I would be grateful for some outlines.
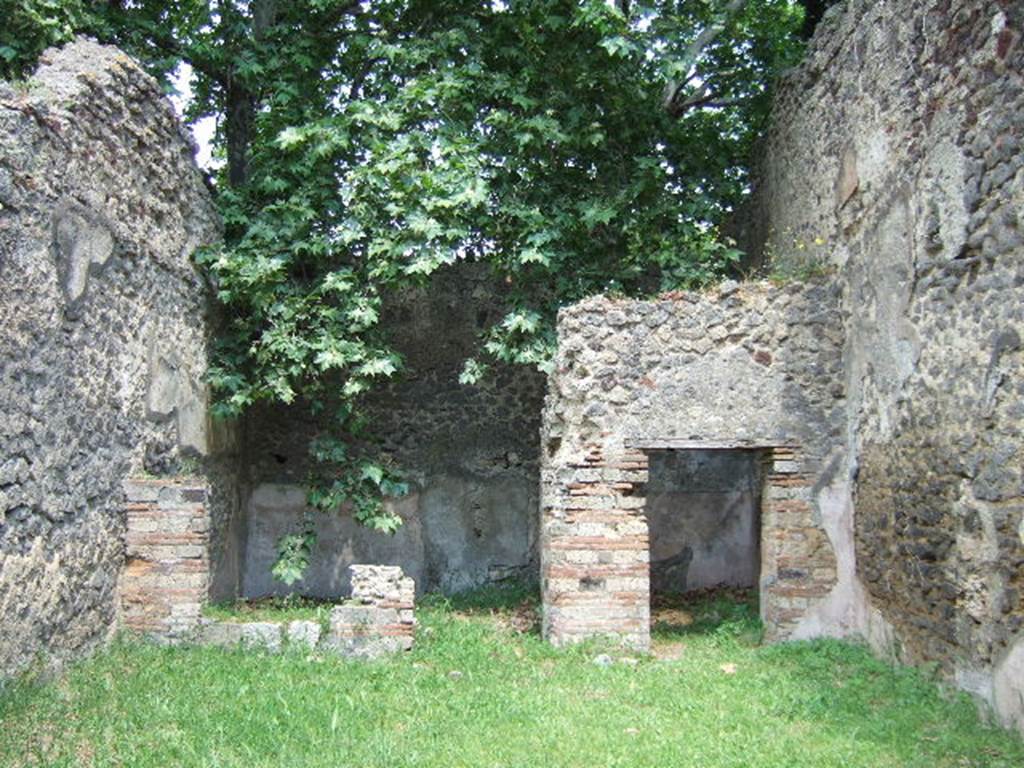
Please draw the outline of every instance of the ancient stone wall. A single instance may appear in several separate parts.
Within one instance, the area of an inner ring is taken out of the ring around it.
[[[331,613],[327,647],[345,655],[370,658],[389,653],[412,649],[415,625],[414,607],[415,583],[397,566],[350,565],[351,597],[345,604],[335,607]]]
[[[348,593],[349,564],[363,562],[398,565],[416,581],[417,589],[455,592],[511,576],[536,577],[538,443],[544,376],[524,366],[503,366],[474,387],[458,383],[464,361],[479,348],[479,333],[503,313],[500,285],[472,265],[458,265],[437,275],[429,287],[387,299],[381,315],[406,363],[401,380],[369,399],[370,428],[381,449],[408,475],[411,493],[392,504],[405,523],[393,536],[366,529],[355,522],[347,509],[326,516],[315,512],[319,536],[310,571],[296,589],[307,594],[330,599]],[[247,475],[253,490],[248,498],[243,595],[258,596],[290,591],[270,576],[277,538],[295,529],[306,508],[303,485],[308,472],[308,444],[319,428],[317,419],[298,407],[263,409],[250,418]]]
[[[161,642],[247,647],[277,652],[287,647],[305,652],[316,650],[352,657],[369,658],[412,649],[416,622],[414,613],[415,583],[397,566],[350,564],[351,595],[330,610],[327,620],[304,619],[251,621],[243,616],[214,618],[204,615],[204,606],[211,602],[211,525],[209,485],[200,478],[147,479],[133,478],[125,482],[126,510],[126,560],[119,587],[120,626],[127,631]]]
[[[204,467],[210,447],[203,380],[206,362],[205,290],[189,259],[195,248],[218,237],[218,219],[192,159],[192,147],[155,81],[117,50],[84,41],[45,54],[39,70],[26,83],[0,86],[0,393],[0,675],[14,672],[42,654],[57,658],[78,652],[106,635],[115,622],[115,591],[124,556],[124,478],[133,473],[167,474]],[[233,494],[228,475],[215,473],[218,518],[229,519]]]
[[[1021,341],[1024,332],[1024,49],[1024,4],[1016,0],[852,0],[837,7],[819,29],[805,63],[789,77],[778,96],[757,198],[765,258],[798,273],[821,263],[837,271],[847,337],[843,363],[850,410],[846,433],[854,480],[858,572],[875,609],[867,629],[874,642],[910,662],[937,662],[962,686],[997,704],[1005,721],[1024,728],[1024,388]]]
[[[593,298],[559,313],[559,351],[546,402],[542,442],[542,580],[545,634],[557,643],[613,633],[632,645],[645,647],[649,637],[649,531],[645,512],[650,452],[748,450],[763,467],[759,583],[763,615],[772,638],[800,637],[823,633],[844,634],[857,630],[861,603],[853,582],[853,543],[845,468],[845,395],[841,370],[842,330],[837,291],[825,285],[728,284],[706,294],[689,293],[649,302]]]

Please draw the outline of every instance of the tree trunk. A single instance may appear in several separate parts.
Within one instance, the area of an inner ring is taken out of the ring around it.
[[[229,186],[239,187],[245,184],[249,179],[248,148],[251,137],[252,122],[255,112],[255,104],[249,91],[229,74],[225,97],[225,131]]]
[[[258,97],[253,88],[233,71],[227,75],[225,86],[225,132],[229,186],[240,187],[250,179],[249,150],[255,117],[258,106]],[[259,43],[275,22],[277,13],[277,0],[252,0],[250,30],[252,43]],[[238,41],[243,48],[251,41]]]

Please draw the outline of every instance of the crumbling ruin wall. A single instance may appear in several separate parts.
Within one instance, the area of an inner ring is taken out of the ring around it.
[[[815,261],[834,267],[842,290],[847,338],[844,360],[850,412],[846,435],[854,470],[858,572],[876,611],[870,634],[877,645],[895,650],[903,661],[939,663],[959,684],[995,704],[1006,722],[1024,726],[1024,378],[1021,374],[1024,327],[1024,157],[1021,127],[1024,122],[1024,4],[1016,0],[906,0],[884,3],[856,0],[838,6],[820,27],[805,63],[784,83],[777,100],[757,197],[768,258],[776,264],[813,268]]]
[[[501,284],[475,264],[458,264],[436,273],[429,286],[388,297],[380,316],[406,366],[395,383],[371,395],[366,403],[371,435],[380,442],[374,448],[388,455],[407,476],[411,493],[390,503],[404,523],[393,536],[359,526],[345,508],[329,514],[313,513],[319,536],[308,574],[293,590],[330,599],[349,592],[349,564],[376,563],[401,566],[421,591],[457,592],[505,578],[536,578],[539,452],[538,437],[544,386],[544,375],[526,366],[499,366],[477,385],[463,385],[458,380],[465,360],[478,352],[481,333],[505,312]],[[308,447],[322,420],[299,405],[258,409],[249,419],[246,472],[253,491],[247,501],[243,595],[253,597],[292,591],[270,576],[279,536],[296,530],[306,509],[304,484],[309,470]]]
[[[689,293],[654,301],[588,300],[560,312],[557,366],[549,381],[542,435],[541,565],[545,635],[558,644],[609,633],[638,648],[649,643],[649,531],[645,511],[650,451],[748,449],[766,464],[761,514],[761,611],[773,639],[858,632],[863,602],[853,579],[853,543],[844,445],[845,403],[841,364],[842,330],[837,291],[826,285],[732,284],[704,294]]]
[[[164,474],[202,468],[210,448],[203,377],[206,363],[205,291],[189,260],[194,248],[217,238],[219,222],[192,158],[192,147],[156,82],[115,49],[83,41],[46,53],[35,75],[20,85],[0,84],[0,557],[0,674],[14,673],[42,654],[57,659],[77,652],[105,636],[115,623],[116,586],[124,559],[124,481],[128,474]],[[226,522],[233,504],[229,474],[216,474],[218,522]]]

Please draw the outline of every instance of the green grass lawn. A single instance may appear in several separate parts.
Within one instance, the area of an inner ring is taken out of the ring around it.
[[[266,621],[287,622],[295,620],[317,621],[325,629],[329,624],[330,611],[337,603],[298,597],[273,597],[255,601],[236,601],[210,604],[204,607],[203,614],[206,618],[230,622],[259,622]]]
[[[919,673],[878,662],[859,646],[828,641],[757,647],[758,626],[751,605],[708,599],[666,613],[676,626],[656,625],[655,653],[644,657],[594,645],[558,651],[541,641],[534,627],[535,601],[514,590],[473,595],[456,601],[427,600],[421,608],[416,650],[393,660],[367,663],[288,652],[276,655],[209,648],[170,648],[123,642],[77,665],[57,682],[37,686],[25,681],[0,694],[0,766],[329,766],[333,768],[422,766],[490,768],[500,766],[579,767],[852,766],[1024,766],[1024,746],[1014,736],[982,726],[966,698],[945,696]],[[593,663],[602,652],[613,658],[607,667]]]

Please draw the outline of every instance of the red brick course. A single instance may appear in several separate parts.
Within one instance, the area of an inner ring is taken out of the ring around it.
[[[644,452],[623,451],[610,456],[601,446],[588,445],[579,459],[562,464],[546,481],[542,537],[542,583],[545,607],[544,634],[558,645],[596,635],[612,635],[633,646],[645,648],[649,645],[649,543],[643,511],[648,462]],[[836,559],[827,535],[814,518],[815,512],[809,490],[815,482],[813,466],[794,445],[761,449],[768,466],[762,498],[762,547],[761,610],[770,640],[787,637],[815,603],[829,594],[836,581]],[[602,561],[614,556],[615,562]]]
[[[176,479],[143,479],[126,481],[125,486],[126,533],[125,538],[127,559],[119,584],[120,625],[130,630],[169,639],[183,637],[198,626],[202,605],[208,597],[210,565],[208,557],[209,537],[209,519],[205,505],[199,500],[207,497],[208,489],[200,482]]]

